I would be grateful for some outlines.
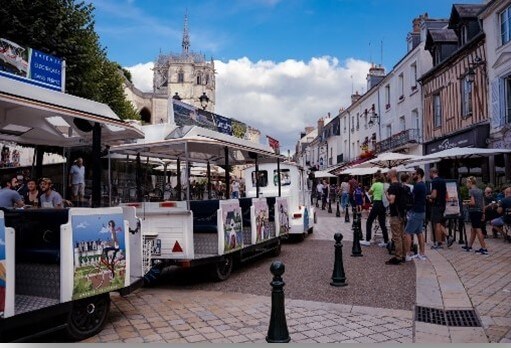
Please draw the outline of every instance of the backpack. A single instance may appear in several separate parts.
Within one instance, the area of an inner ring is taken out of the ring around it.
[[[400,211],[404,212],[405,214],[412,209],[414,202],[413,194],[409,186],[405,184],[401,184],[401,196],[399,200],[400,204]]]

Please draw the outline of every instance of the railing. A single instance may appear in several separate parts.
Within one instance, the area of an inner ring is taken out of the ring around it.
[[[402,131],[388,138],[381,141],[376,144],[376,152],[380,153],[393,150],[399,147],[401,147],[409,143],[419,143],[419,129],[407,129],[409,130]]]

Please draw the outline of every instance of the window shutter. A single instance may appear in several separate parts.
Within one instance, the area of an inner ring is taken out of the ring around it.
[[[505,84],[506,80],[501,78],[499,80],[498,78],[499,86],[498,98],[499,108],[498,113],[500,121],[500,126],[504,126],[506,123],[506,111],[507,113],[506,107],[506,103]]]
[[[499,97],[499,78],[497,78],[492,81],[491,86],[491,117],[490,115],[491,128],[498,128],[501,124],[500,110]]]

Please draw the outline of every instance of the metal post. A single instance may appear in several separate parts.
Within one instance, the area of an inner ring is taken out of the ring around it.
[[[258,155],[256,152],[255,157],[255,174],[256,192],[256,198],[259,198],[259,193],[260,189],[259,186],[259,172],[258,159]]]
[[[340,209],[339,205],[340,205],[339,199],[337,199],[336,204],[336,217],[340,217]]]
[[[210,163],[208,160],[207,165],[207,188],[208,200],[211,200],[212,196],[211,193],[211,172]]]
[[[180,201],[182,200],[182,192],[181,173],[181,161],[179,157],[177,159],[176,169],[177,177],[177,185],[176,183],[177,189],[177,200]]]
[[[330,285],[338,287],[342,287],[347,285],[343,263],[342,243],[343,235],[340,233],[335,233],[334,238],[336,242],[335,245],[335,254],[334,267],[330,284]]]
[[[353,223],[352,227],[353,233],[353,239],[352,252],[351,256],[354,257],[362,257],[362,250],[360,245],[360,241],[362,237],[361,222],[361,213],[357,213],[355,207],[353,207]]]
[[[224,147],[225,163],[225,176],[226,188],[225,193],[226,191],[226,195],[225,199],[230,199],[230,179],[229,164],[229,160],[228,156],[229,154],[228,147],[226,146]]]
[[[92,207],[100,207],[101,203],[101,139],[101,125],[96,122],[93,127],[92,140],[92,191]]]
[[[277,158],[277,168],[278,186],[278,197],[281,197],[281,181],[280,162],[280,158]]]
[[[285,271],[285,265],[280,261],[274,261],[269,269],[273,275],[273,279],[271,283],[272,289],[272,302],[270,322],[268,332],[265,340],[269,343],[288,343],[290,340],[285,314],[284,292],[283,289],[285,283],[282,278],[282,276]]]

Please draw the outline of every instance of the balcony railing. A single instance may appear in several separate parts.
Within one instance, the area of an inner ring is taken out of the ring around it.
[[[402,131],[388,138],[381,141],[376,144],[376,152],[380,153],[394,150],[400,147],[404,147],[406,145],[412,143],[419,143],[419,129],[407,129],[409,130]]]

